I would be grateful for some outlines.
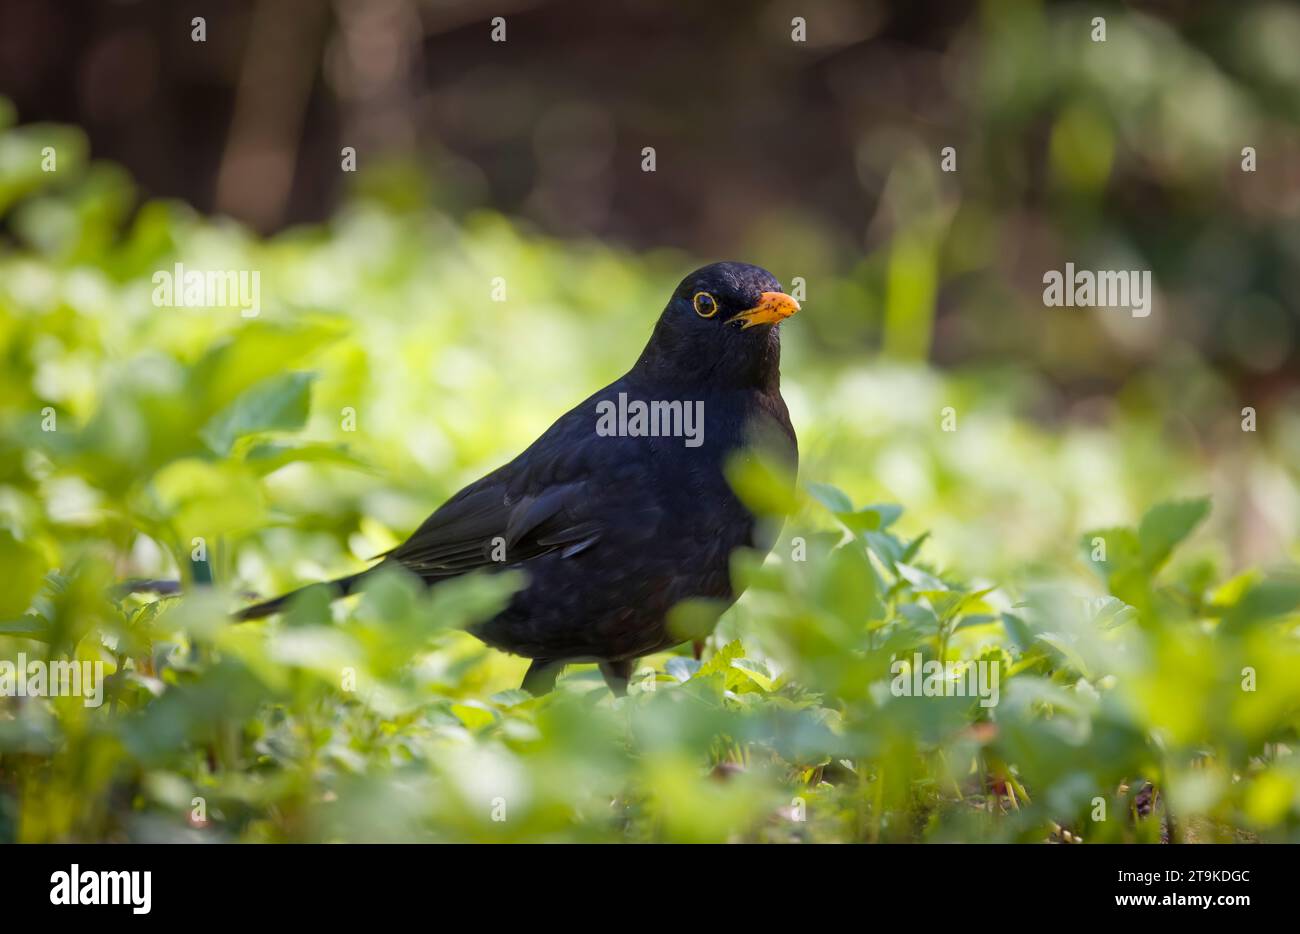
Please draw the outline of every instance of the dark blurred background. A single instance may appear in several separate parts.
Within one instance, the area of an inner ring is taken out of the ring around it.
[[[190,3],[116,2],[51,4],[37,0],[5,0],[0,81],[24,119],[74,122],[89,131],[96,153],[126,164],[151,194],[181,197],[205,211],[224,210],[268,233],[292,222],[324,220],[341,194],[342,177],[332,153],[354,145],[367,161],[385,154],[414,152],[440,174],[448,198],[461,205],[483,204],[528,217],[558,233],[615,236],[634,245],[712,243],[756,201],[812,212],[856,238],[880,193],[857,178],[853,146],[864,126],[899,120],[940,135],[957,123],[942,72],[942,53],[972,11],[971,3],[702,4],[569,2],[369,0]],[[664,168],[654,188],[641,184],[640,149],[655,145]],[[812,20],[806,45],[792,43],[790,19],[801,12]],[[188,42],[191,18],[207,17],[207,42]],[[492,15],[507,17],[507,44],[490,41]]]

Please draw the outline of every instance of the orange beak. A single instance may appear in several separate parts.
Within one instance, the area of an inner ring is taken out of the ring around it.
[[[741,320],[743,329],[762,324],[775,324],[797,313],[800,309],[799,303],[791,296],[782,292],[763,292],[757,305],[730,318],[727,323]]]

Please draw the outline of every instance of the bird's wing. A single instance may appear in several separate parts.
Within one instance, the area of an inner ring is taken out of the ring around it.
[[[394,561],[430,582],[463,574],[475,569],[515,564],[559,549],[565,557],[579,553],[599,541],[603,526],[592,513],[591,499],[584,497],[585,481],[542,486],[534,493],[511,495],[510,477],[535,482],[535,478],[511,464],[467,487],[432,514],[408,540],[383,556],[382,564],[320,586],[333,587],[336,596],[349,594],[357,582],[387,561]],[[257,619],[279,611],[305,587],[239,611],[236,617],[241,620]]]
[[[512,462],[477,481],[446,502],[387,557],[426,579],[446,578],[484,567],[511,565],[557,551],[568,558],[597,544],[606,528],[608,491],[600,485],[581,451],[561,430],[544,437]]]
[[[465,488],[434,512],[409,539],[386,556],[428,580],[454,576],[479,568],[501,568],[555,552],[566,558],[600,547],[603,539],[617,538],[623,548],[655,539],[663,513],[652,499],[628,494],[645,486],[647,468],[638,439],[596,436],[595,403],[623,389],[617,381],[569,411],[514,460]]]
[[[427,579],[454,576],[479,568],[515,564],[559,549],[570,555],[593,545],[601,536],[602,524],[586,507],[590,500],[583,481],[548,486],[520,495],[513,495],[506,478],[491,474],[434,512],[408,540],[388,554],[389,558]]]

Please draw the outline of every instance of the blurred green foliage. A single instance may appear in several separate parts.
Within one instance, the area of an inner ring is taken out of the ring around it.
[[[1295,558],[1294,516],[1259,540],[1257,489],[1294,504],[1300,436],[1293,411],[1243,433],[1232,394],[1194,358],[1137,378],[1090,417],[1049,424],[1037,415],[1044,388],[1012,367],[971,366],[950,372],[829,351],[800,326],[832,335],[858,312],[813,293],[785,335],[784,387],[805,452],[800,493],[789,503],[763,498],[762,474],[737,473],[737,490],[787,522],[771,558],[737,554],[735,573],[749,588],[696,660],[687,651],[643,660],[628,699],[611,699],[594,668],[573,666],[554,694],[536,700],[515,688],[526,663],[490,651],[459,630],[490,613],[519,581],[508,577],[460,579],[429,593],[399,574],[380,578],[357,600],[331,608],[310,592],[277,621],[235,626],[225,616],[246,590],[268,594],[365,566],[459,487],[516,453],[560,413],[630,365],[671,285],[698,262],[673,252],[634,255],[592,243],[556,243],[487,212],[456,223],[412,199],[406,174],[372,172],[330,224],[259,240],[231,223],[137,196],[121,170],[88,162],[76,130],[29,126],[0,133],[0,207],[11,235],[0,253],[0,566],[0,657],[103,660],[110,675],[102,708],[71,698],[0,698],[0,840],[977,841],[1300,839],[1300,764],[1292,752],[1300,719],[1300,578],[1275,543],[1281,533]],[[926,346],[935,286],[923,230],[892,250],[884,301],[895,358]],[[263,312],[250,320],[231,308],[156,308],[151,276],[182,259],[190,268],[258,270]],[[992,708],[971,697],[908,697],[890,691],[893,661],[923,659],[997,665],[1001,698]],[[119,597],[116,584],[130,577],[182,579],[184,598]],[[1071,147],[1070,184],[1089,184],[1110,156]],[[822,295],[870,295],[871,283],[850,274],[826,282]],[[62,158],[56,174],[31,171],[55,136]],[[1056,133],[1089,137],[1086,112]],[[506,301],[492,301],[493,278],[505,278]],[[682,606],[684,624],[710,608]],[[1245,566],[1259,552],[1270,569]]]

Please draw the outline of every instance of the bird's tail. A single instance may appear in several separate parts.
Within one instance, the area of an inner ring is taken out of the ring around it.
[[[353,592],[357,584],[375,568],[369,568],[357,573],[326,582],[310,584],[274,598],[245,608],[234,614],[234,619],[239,622],[259,619],[281,611],[293,598],[307,590],[322,587],[332,588],[336,597],[345,596]]]

